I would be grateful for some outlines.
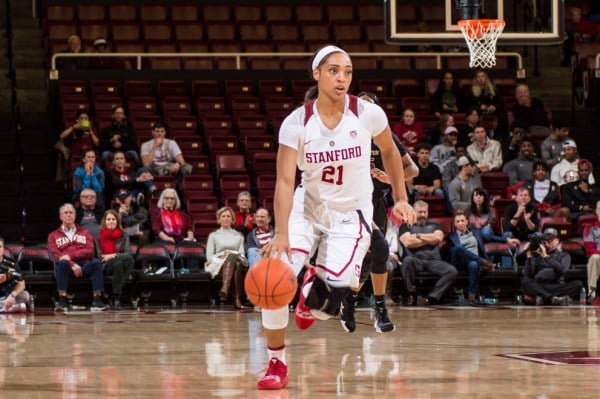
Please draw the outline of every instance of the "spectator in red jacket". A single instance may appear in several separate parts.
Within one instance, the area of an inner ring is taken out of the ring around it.
[[[393,132],[400,140],[410,154],[412,156],[416,156],[415,148],[424,138],[423,130],[420,122],[415,120],[415,112],[410,108],[405,108],[403,114],[403,121],[393,126]]]
[[[54,311],[68,311],[67,291],[70,278],[90,277],[92,281],[93,301],[90,311],[104,311],[107,307],[103,302],[101,295],[104,290],[102,265],[101,260],[95,257],[95,250],[94,239],[88,231],[75,224],[76,211],[72,204],[66,203],[59,208],[59,215],[62,223],[59,228],[49,234],[47,242],[48,248],[55,263],[55,275],[59,299]]]

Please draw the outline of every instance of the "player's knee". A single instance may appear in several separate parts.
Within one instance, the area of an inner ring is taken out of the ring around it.
[[[387,263],[389,255],[389,246],[383,234],[379,229],[375,229],[371,237],[371,272],[377,274],[382,274],[387,273]]]
[[[319,310],[329,314],[333,316],[337,315],[342,300],[346,294],[349,288],[347,287],[332,287],[327,285],[324,281],[319,278],[316,278],[306,299],[306,304],[310,309]]]
[[[283,329],[287,327],[289,318],[289,311],[287,306],[281,308],[269,310],[269,309],[261,309],[262,319],[262,324],[264,328],[272,330]]]

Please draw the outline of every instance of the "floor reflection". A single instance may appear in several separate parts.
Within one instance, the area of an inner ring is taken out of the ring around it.
[[[375,334],[368,312],[358,312],[359,329],[353,334],[343,333],[338,321],[318,322],[310,331],[298,331],[291,325],[286,343],[291,382],[286,390],[261,393],[253,388],[267,361],[259,313],[158,312],[89,314],[84,312],[58,316],[0,315],[0,398],[27,398],[34,397],[74,399],[101,398],[325,398],[340,397],[363,398],[435,398],[458,397],[481,398],[502,397],[521,398],[596,397],[600,385],[595,368],[600,362],[596,308],[513,308],[495,309],[393,309],[391,316],[398,326],[397,331],[389,334]]]

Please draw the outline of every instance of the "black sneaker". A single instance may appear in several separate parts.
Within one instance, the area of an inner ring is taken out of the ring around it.
[[[61,296],[57,302],[55,304],[54,312],[67,312],[68,310],[68,306],[67,297],[65,296]]]
[[[90,311],[103,311],[107,309],[108,307],[108,305],[104,304],[104,303],[100,297],[95,297],[92,304],[90,308]]]
[[[355,309],[355,302],[349,301],[346,297],[342,302],[340,306],[340,318],[341,324],[345,331],[351,333],[356,330]]]
[[[388,316],[388,312],[386,306],[375,306],[375,320],[374,325],[376,332],[381,333],[387,332],[391,332],[395,330],[395,326],[390,320]]]

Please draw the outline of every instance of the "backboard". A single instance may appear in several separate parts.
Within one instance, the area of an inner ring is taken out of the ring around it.
[[[564,39],[564,0],[384,0],[385,27],[386,41],[390,43],[399,44],[457,45],[464,44],[464,40],[457,25],[457,21],[463,18],[464,8],[460,9],[456,3],[478,2],[479,19],[502,19],[506,21],[506,26],[498,41],[497,45],[547,45],[561,43]]]

